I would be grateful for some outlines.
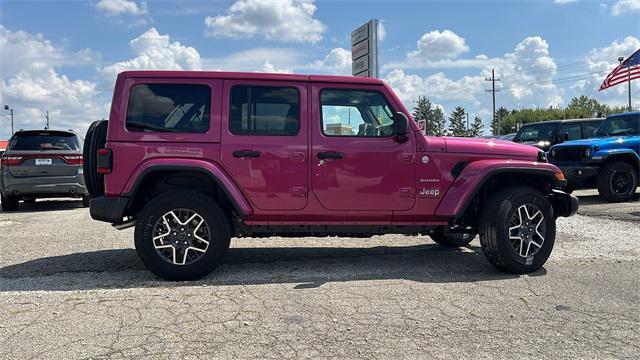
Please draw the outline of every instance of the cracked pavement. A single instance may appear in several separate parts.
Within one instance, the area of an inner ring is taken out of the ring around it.
[[[555,358],[638,358],[640,351],[640,202],[613,204],[601,202],[590,192],[577,192],[585,200],[578,216],[558,220],[558,233],[553,254],[543,269],[531,275],[517,276],[497,272],[484,260],[477,237],[468,247],[458,250],[443,249],[426,237],[387,235],[369,239],[313,238],[234,239],[226,263],[202,281],[179,283],[163,282],[144,269],[133,248],[132,229],[117,231],[106,224],[90,220],[88,211],[72,201],[40,201],[15,213],[0,213],[0,359],[170,358],[293,358]]]

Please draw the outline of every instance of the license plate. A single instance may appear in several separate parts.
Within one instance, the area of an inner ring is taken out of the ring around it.
[[[42,159],[39,158],[35,159],[35,165],[52,165],[52,159]]]

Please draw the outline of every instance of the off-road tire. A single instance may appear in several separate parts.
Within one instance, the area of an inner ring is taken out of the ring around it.
[[[623,161],[615,161],[604,165],[601,169],[597,179],[597,187],[600,196],[610,202],[625,202],[634,198],[636,189],[638,186],[638,174],[636,169],[631,165]],[[621,193],[614,192],[612,181],[614,176],[623,171],[629,178],[631,182],[628,187],[628,191]]]
[[[109,121],[103,120],[92,122],[87,132],[83,148],[83,174],[87,190],[90,197],[91,198],[99,197],[104,195],[104,174],[98,174],[96,165],[97,161],[97,150],[104,147],[106,143],[107,130]]]
[[[195,191],[177,190],[162,194],[154,198],[149,202],[138,216],[135,228],[135,246],[138,255],[146,267],[161,278],[172,281],[195,280],[203,277],[210,273],[217,266],[222,263],[230,243],[231,231],[230,222],[226,214],[213,199],[202,193]],[[182,265],[176,265],[168,262],[156,251],[153,241],[153,230],[157,220],[167,213],[177,209],[189,209],[199,214],[207,223],[211,231],[210,241],[208,247],[198,260],[190,264]]]
[[[517,186],[507,188],[491,196],[484,208],[480,222],[480,242],[484,253],[488,261],[497,268],[508,273],[520,274],[533,272],[542,267],[550,255],[555,241],[556,228],[555,224],[556,218],[549,200],[537,189],[525,186]],[[512,218],[521,206],[527,204],[532,204],[540,210],[545,221],[544,240],[541,247],[530,256],[524,257],[519,255],[510,239],[510,223]]]
[[[0,199],[1,203],[2,210],[6,212],[11,211],[15,211],[18,209],[19,205],[19,201],[17,197],[13,196],[6,196],[2,195]]]
[[[465,246],[469,244],[476,236],[476,234],[450,233],[445,233],[443,229],[438,229],[436,232],[430,235],[431,239],[438,244],[445,247],[454,248]]]

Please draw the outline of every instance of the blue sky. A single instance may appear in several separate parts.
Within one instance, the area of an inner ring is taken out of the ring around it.
[[[494,67],[501,78],[497,103],[506,107],[565,105],[573,96],[585,94],[610,104],[624,104],[627,98],[624,85],[599,93],[597,88],[606,74],[616,63],[617,56],[627,56],[640,47],[640,0],[572,1],[338,1],[288,0],[188,1],[97,0],[93,1],[19,1],[3,0],[0,4],[0,101],[15,108],[16,128],[40,127],[43,123],[43,112],[49,109],[54,126],[84,131],[91,121],[107,116],[115,73],[128,69],[146,69],[225,70],[346,74],[350,73],[349,38],[350,31],[371,18],[380,18],[385,29],[380,49],[383,78],[397,91],[408,107],[418,95],[425,95],[449,112],[457,105],[464,106],[472,116],[478,115],[488,123],[492,103],[484,79]],[[0,138],[8,137],[10,128],[4,112],[0,128]],[[640,95],[640,84],[633,84]]]

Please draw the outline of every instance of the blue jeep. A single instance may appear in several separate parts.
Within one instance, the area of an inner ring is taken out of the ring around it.
[[[566,191],[583,188],[597,188],[601,197],[612,202],[623,202],[634,198],[640,175],[640,112],[630,112],[608,116],[596,132],[596,137],[591,139],[569,141],[553,146],[549,152],[549,160],[562,170],[568,182]]]

